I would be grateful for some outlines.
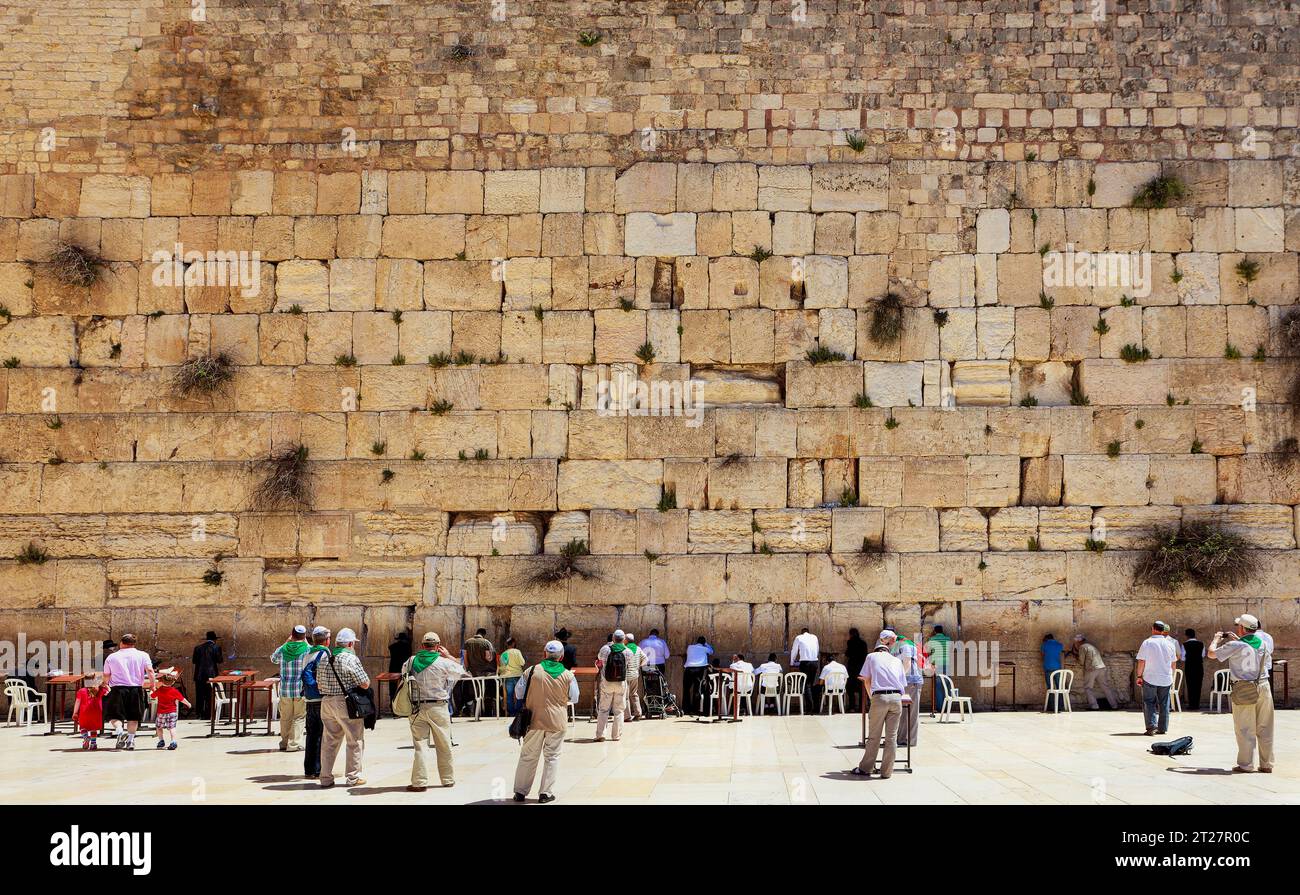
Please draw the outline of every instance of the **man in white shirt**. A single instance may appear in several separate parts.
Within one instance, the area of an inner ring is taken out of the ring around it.
[[[647,654],[648,664],[656,668],[662,675],[665,671],[666,663],[669,657],[669,648],[667,643],[660,635],[658,629],[652,629],[649,636],[640,642],[641,649]]]
[[[835,654],[828,654],[826,663],[821,669],[818,680],[819,692],[825,693],[829,677],[833,675],[840,675],[843,682],[845,692],[847,692],[848,680],[848,674],[847,669],[842,663],[838,662]],[[828,702],[827,709],[829,715],[830,709],[830,703]],[[816,707],[820,711],[820,700]]]
[[[799,635],[795,637],[790,650],[790,664],[792,669],[796,669],[805,675],[804,701],[810,711],[815,710],[814,693],[814,682],[818,679],[819,655],[819,642],[817,637],[809,632],[808,628],[804,627]]]
[[[620,740],[627,693],[627,664],[635,660],[635,656],[625,645],[625,633],[621,630],[615,630],[612,640],[599,650],[596,666],[598,670],[597,690],[598,700],[596,742],[603,742],[606,725],[612,715],[612,740]]]
[[[120,648],[104,659],[105,682],[110,688],[105,704],[104,717],[117,732],[116,748],[133,750],[136,733],[147,708],[147,695],[156,685],[152,661],[147,653],[136,648],[136,637],[130,633],[121,635]]]
[[[884,737],[884,750],[879,769],[881,779],[888,779],[892,774],[897,746],[898,729],[902,715],[904,693],[906,685],[903,663],[896,657],[889,654],[896,637],[893,631],[882,631],[875,649],[868,655],[860,676],[870,696],[870,703],[865,753],[858,766],[850,772],[857,776],[868,776],[876,771],[876,758]]]
[[[742,696],[752,693],[756,679],[753,664],[745,660],[744,654],[733,654],[729,667],[738,673],[735,677],[735,684],[738,692]]]
[[[1260,629],[1260,622],[1254,615],[1244,614],[1235,619],[1236,633],[1216,632],[1207,652],[1209,658],[1228,663],[1232,691],[1256,689],[1255,703],[1231,703],[1238,752],[1236,765],[1231,769],[1236,773],[1249,773],[1254,766],[1255,753],[1258,748],[1258,772],[1273,773],[1274,709],[1269,672],[1272,666],[1273,639]],[[1246,693],[1237,693],[1240,698],[1248,698]]]
[[[702,687],[706,680],[710,665],[710,658],[715,651],[704,636],[698,636],[695,643],[688,645],[683,668],[683,697],[685,701],[684,710],[688,713],[698,715],[700,711],[700,702]]]
[[[1163,621],[1156,621],[1152,627],[1151,634],[1142,644],[1136,656],[1136,675],[1138,685],[1142,687],[1146,735],[1167,734],[1169,715],[1170,692],[1173,682],[1173,675],[1178,656],[1173,640],[1165,635],[1169,628]]]
[[[631,655],[627,663],[627,698],[625,710],[625,721],[641,720],[645,717],[642,706],[643,688],[641,676],[642,670],[649,664],[647,655],[643,648],[639,647],[632,632],[625,635],[625,643]]]

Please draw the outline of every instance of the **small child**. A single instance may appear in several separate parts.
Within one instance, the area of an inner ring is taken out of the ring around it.
[[[102,734],[103,722],[103,700],[108,691],[101,674],[96,673],[83,680],[83,686],[77,691],[74,706],[74,715],[78,727],[82,733],[82,750],[97,750],[97,737]]]
[[[177,679],[176,674],[163,673],[159,675],[159,686],[155,688],[151,695],[157,702],[156,715],[157,749],[175,750],[177,746],[175,732],[178,716],[178,704],[184,704],[188,709],[191,705],[175,687]],[[165,734],[169,734],[171,739],[170,745],[166,743]]]

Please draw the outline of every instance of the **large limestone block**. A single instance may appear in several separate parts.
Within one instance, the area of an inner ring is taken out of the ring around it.
[[[529,555],[541,552],[542,546],[541,524],[537,517],[530,514],[502,512],[498,513],[466,513],[456,515],[447,532],[445,553],[452,556]]]
[[[706,417],[701,425],[692,426],[693,418],[686,416],[640,416],[628,418],[627,453],[629,457],[647,459],[671,457],[710,457],[713,453],[714,430],[711,417]]]
[[[813,364],[806,361],[792,361],[786,365],[786,406],[792,408],[849,406],[863,387],[863,365],[854,361]]]
[[[1235,208],[1235,220],[1236,234],[1235,247],[1238,252],[1282,252],[1285,248],[1285,227],[1283,210],[1280,206],[1269,208]]]
[[[1000,508],[988,518],[988,549],[996,551],[1012,551],[1025,550],[1030,541],[1038,539],[1039,513],[1038,507],[1021,507],[1014,506]]]
[[[884,529],[884,510],[876,507],[837,507],[832,509],[832,537],[831,552],[838,554],[861,552],[865,543],[882,549]]]
[[[479,567],[477,603],[481,606],[566,606],[569,602],[569,591],[576,574],[548,583],[539,582],[535,577],[550,571],[563,560],[556,557],[486,556],[478,559]],[[590,574],[595,557],[577,557],[575,565],[584,572]],[[555,626],[547,624],[548,631],[543,637],[549,637]]]
[[[806,561],[803,553],[773,555],[735,554],[727,556],[726,601],[734,603],[746,604],[789,603],[802,602],[806,587]]]
[[[1143,507],[1101,507],[1094,510],[1089,537],[1093,540],[1105,542],[1107,549],[1143,549],[1150,546],[1156,531],[1176,529],[1181,513],[1176,506],[1147,506]]]
[[[1049,456],[1029,458],[1023,461],[1020,502],[1026,506],[1051,506],[1060,504],[1062,494],[1063,460],[1058,454]]]
[[[902,501],[905,505],[919,507],[948,507],[963,506],[966,502],[966,483],[967,461],[961,457],[906,457],[903,462]]]
[[[780,458],[729,458],[708,461],[707,497],[710,507],[726,509],[739,509],[784,507],[786,502],[786,461]]]
[[[571,542],[578,541],[590,543],[590,527],[588,513],[581,511],[569,511],[553,514],[548,522],[544,543],[544,552],[550,554],[558,554]]]
[[[1064,503],[1068,505],[1110,505],[1139,506],[1151,503],[1147,480],[1151,473],[1150,459],[1145,456],[1130,456],[1110,457],[1086,455],[1067,455],[1064,459]]]
[[[614,211],[618,214],[628,214],[634,212],[670,213],[676,210],[677,166],[670,163],[638,162],[618,177],[615,186],[615,198]]]
[[[984,361],[965,360],[954,363],[952,374],[954,397],[957,405],[976,406],[1002,406],[1010,403],[1011,391],[1010,367],[1007,361],[988,360]]]
[[[66,367],[71,359],[76,358],[76,325],[74,319],[70,317],[40,316],[15,318],[0,328],[0,358],[8,359],[16,357],[22,366],[33,367]]]
[[[450,214],[446,215],[390,215],[384,219],[381,249],[382,256],[393,258],[433,259],[453,259],[465,249],[465,215]]]
[[[726,555],[696,555],[663,557],[651,565],[651,601],[660,604],[672,604],[676,603],[693,604],[720,603],[726,599]]]
[[[174,560],[112,560],[107,563],[108,603],[126,606],[174,606],[178,600],[190,605],[229,606],[261,602],[263,562],[260,558],[233,558],[214,561],[178,559]],[[222,575],[218,584],[209,584],[203,576],[214,567]]]
[[[1169,505],[1213,504],[1217,496],[1216,463],[1214,456],[1206,454],[1186,455],[1151,455],[1150,460],[1150,500],[1152,504]]]
[[[144,218],[150,215],[150,179],[142,176],[91,175],[82,179],[77,215],[82,218]]]
[[[657,506],[664,481],[663,462],[655,460],[569,460],[560,462],[556,495],[559,509],[619,508],[626,509]]]
[[[755,543],[760,550],[765,547],[776,553],[789,553],[826,552],[831,546],[831,510],[792,509],[756,510],[753,521],[758,530],[755,534]]]
[[[1059,600],[1067,597],[1067,558],[1065,553],[1027,552],[1004,552],[987,554],[982,577],[983,597],[995,599],[1042,600]]]
[[[995,208],[978,211],[976,227],[976,249],[977,253],[998,254],[1009,250],[1011,237],[1010,214],[1006,209]]]
[[[1169,362],[1155,360],[1137,364],[1129,364],[1116,360],[1086,359],[1079,367],[1080,385],[1092,405],[1107,405],[1138,404],[1159,405],[1164,404],[1172,386],[1173,365]]]
[[[939,518],[937,510],[928,507],[905,506],[901,507],[890,507],[885,510],[883,545],[886,551],[893,553],[933,552],[939,550],[940,540]]]
[[[540,208],[540,172],[536,170],[512,170],[508,171],[488,171],[484,176],[484,213],[491,214],[517,215],[538,212]]]
[[[1186,505],[1181,513],[1184,523],[1206,522],[1220,526],[1226,531],[1240,536],[1256,547],[1266,549],[1294,549],[1296,542],[1295,518],[1299,518],[1293,508],[1277,505],[1254,504],[1250,505],[1204,506]]]
[[[1160,165],[1154,162],[1127,162],[1123,163],[1098,163],[1093,176],[1095,191],[1091,198],[1091,205],[1095,208],[1114,208],[1130,206],[1139,190],[1147,183],[1160,175]]]
[[[688,533],[689,513],[687,509],[662,510],[654,509],[640,509],[635,512],[635,535],[634,552],[653,555],[676,554],[686,553],[688,549]]]
[[[808,166],[796,165],[764,165],[758,167],[758,208],[769,211],[807,211],[811,208],[812,178],[811,170]]]
[[[691,381],[691,388],[702,388],[703,400],[706,407],[721,407],[731,405],[762,404],[781,404],[781,384],[769,375],[755,375],[739,371],[715,370],[698,370]]]
[[[753,514],[746,510],[727,510],[694,510],[690,512],[688,527],[689,553],[752,553],[754,543]]]
[[[967,478],[965,492],[967,504],[978,507],[1005,507],[1017,503],[1019,496],[1019,459],[1014,456],[1001,456],[990,455],[967,457]]]
[[[929,305],[938,308],[970,307],[975,305],[976,283],[976,268],[975,255],[944,255],[932,260],[929,269]]]
[[[889,170],[887,165],[843,163],[825,163],[813,165],[811,205],[813,212],[858,211],[884,211],[888,206],[888,192]]]
[[[637,531],[637,512],[622,510],[592,510],[589,515],[590,536],[589,547],[594,554],[633,554],[638,552],[636,539]]]
[[[1050,361],[1042,363],[1020,365],[1014,384],[1012,399],[1017,400],[1031,396],[1035,406],[1067,406],[1071,404],[1074,374],[1074,368],[1069,364],[1058,361]]]
[[[517,511],[556,509],[556,461],[535,459],[534,460],[426,461],[413,471],[412,478],[416,479],[409,497],[419,505],[447,510],[496,512],[505,506]]]
[[[1093,511],[1088,506],[1063,506],[1061,507],[1043,507],[1039,509],[1039,541],[1041,549],[1054,550],[1078,550],[1085,546],[1086,540],[1092,536]]]
[[[978,357],[982,359],[1011,359],[1015,352],[1015,331],[1016,309],[987,307],[978,309],[977,322],[977,345]]]
[[[903,600],[920,600],[928,602],[976,599],[982,596],[981,553],[907,553],[900,556],[900,579],[899,598]]]
[[[696,255],[696,213],[661,214],[641,212],[627,214],[625,225],[625,254],[632,256],[654,256],[658,257],[691,256]]]
[[[0,604],[10,609],[21,608],[76,608],[105,606],[109,597],[108,582],[105,563],[93,560],[55,559],[41,564],[24,564],[13,561],[0,562]],[[194,561],[204,568],[210,567],[210,562]],[[47,549],[54,550],[53,545],[42,543]]]
[[[983,551],[989,549],[988,521],[979,510],[969,507],[940,510],[940,551]]]
[[[852,603],[865,601],[873,604],[897,601],[899,593],[900,556],[893,553],[860,553],[811,554],[807,555],[806,600],[810,603]],[[791,616],[796,608],[804,608],[791,605]]]
[[[454,606],[476,605],[478,594],[478,561],[471,557],[443,556],[430,556],[425,559],[423,593],[424,605]]]
[[[922,406],[923,402],[923,380],[925,367],[924,363],[916,361],[898,363],[867,361],[862,364],[864,369],[865,393],[875,407],[884,407]]]

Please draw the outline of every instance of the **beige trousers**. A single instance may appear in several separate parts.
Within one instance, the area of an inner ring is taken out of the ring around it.
[[[324,786],[332,785],[334,781],[334,766],[339,749],[346,742],[345,785],[355,785],[361,778],[364,748],[364,728],[362,719],[349,719],[347,712],[346,698],[342,696],[325,696],[321,703],[322,733],[320,782]]]
[[[627,681],[627,702],[626,709],[628,717],[634,719],[641,718],[643,714],[642,705],[642,679],[639,674]]]
[[[871,698],[868,720],[867,740],[864,755],[859,765],[860,770],[867,774],[874,773],[877,755],[884,737],[884,750],[879,769],[881,778],[889,778],[892,774],[897,745],[897,734],[902,715],[901,694],[875,694]]]
[[[540,758],[543,762],[539,793],[552,794],[557,774],[559,758],[565,735],[563,731],[555,732],[536,730],[530,730],[523,739],[514,782],[514,792],[526,796],[530,792]]]
[[[1254,705],[1241,706],[1232,704],[1234,730],[1238,747],[1237,766],[1248,770],[1254,766],[1256,749],[1258,749],[1258,768],[1263,769],[1273,768],[1274,707],[1270,684],[1266,681],[1261,681],[1259,687],[1259,699]]]
[[[280,730],[280,748],[286,751],[297,752],[304,750],[304,739],[306,708],[306,699],[302,697],[292,698],[280,697],[278,703]]]
[[[411,780],[411,786],[424,787],[429,785],[428,763],[431,737],[436,755],[436,762],[440,781],[443,786],[454,785],[454,771],[450,737],[450,715],[446,704],[424,703],[408,718],[415,751]]]
[[[1112,709],[1119,709],[1119,703],[1117,695],[1108,678],[1107,669],[1104,667],[1091,670],[1085,673],[1083,684],[1083,691],[1091,709],[1098,709],[1099,705],[1095,691],[1100,688],[1108,701]]]
[[[600,678],[599,685],[599,708],[597,714],[597,726],[596,737],[601,739],[604,735],[606,724],[612,713],[612,739],[620,739],[627,691],[627,682],[610,682]]]

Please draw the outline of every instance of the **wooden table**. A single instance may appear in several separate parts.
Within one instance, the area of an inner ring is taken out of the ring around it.
[[[382,705],[383,699],[382,695],[388,688],[382,684],[401,680],[402,675],[398,672],[383,672],[375,675],[372,679],[373,686],[374,684],[376,709],[377,715],[381,716],[383,712],[383,707]]]
[[[208,683],[211,688],[210,705],[210,729],[209,736],[219,735],[217,729],[217,718],[216,685],[231,684],[232,688],[229,697],[234,707],[232,712],[234,716],[235,735],[238,735],[239,725],[239,688],[254,680],[254,672],[250,670],[232,670],[226,673],[210,678]]]
[[[1282,700],[1280,706],[1285,709],[1289,703],[1289,669],[1287,660],[1277,660],[1272,663],[1270,670],[1270,689],[1274,694],[1274,701],[1277,706],[1276,690],[1272,687],[1273,676],[1280,667],[1282,671],[1284,682],[1284,690]]]
[[[720,667],[713,670],[709,675],[716,677],[718,690],[717,699],[710,698],[710,713],[706,718],[710,723],[721,721],[736,723],[742,721],[739,715],[739,695],[736,683],[738,670],[728,667]],[[723,713],[722,701],[725,691],[723,673],[731,674],[731,687],[733,699],[733,710],[732,717],[728,718]],[[713,704],[717,705],[717,717],[713,715]]]
[[[1010,708],[1014,711],[1016,704],[1016,664],[1013,662],[1007,662],[999,661],[993,689],[991,711],[997,711],[997,692],[1002,670],[1004,668],[1010,669],[1011,675],[1011,695]]]
[[[47,696],[45,709],[49,718],[50,728],[47,734],[54,734],[58,732],[58,726],[62,721],[66,695],[69,689],[75,689],[87,675],[79,674],[67,674],[48,677],[46,681],[46,692]],[[76,732],[76,721],[73,717],[69,722],[72,728],[70,732]]]
[[[247,683],[237,689],[235,713],[236,736],[248,735],[257,694],[265,692],[267,696],[266,721],[266,735],[272,735],[272,705],[274,690],[279,679],[268,679]]]

